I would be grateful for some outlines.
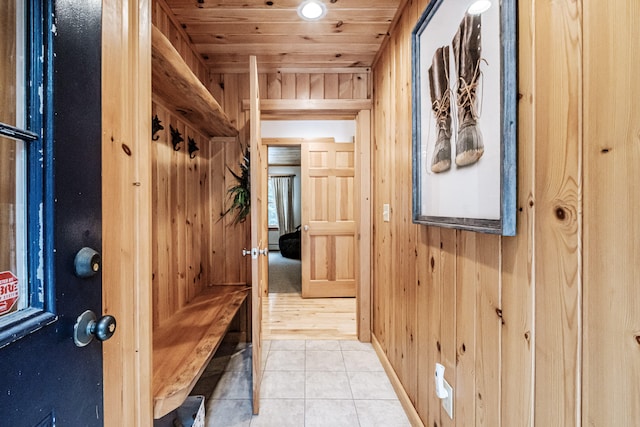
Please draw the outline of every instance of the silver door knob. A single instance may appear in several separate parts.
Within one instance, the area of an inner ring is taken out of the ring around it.
[[[309,230],[309,226],[308,225],[304,225],[304,231],[308,231]]]
[[[249,250],[243,249],[242,251],[242,255],[245,256],[250,255],[251,253],[251,251]]]
[[[259,250],[259,254],[264,255],[262,256],[267,256],[269,252],[268,249],[269,248],[265,248],[261,250]]]
[[[76,346],[83,347],[87,345],[95,338],[101,341],[105,341],[111,338],[115,332],[116,328],[116,321],[114,317],[110,315],[106,315],[97,320],[95,313],[90,310],[87,310],[79,316],[74,327],[74,342]]]

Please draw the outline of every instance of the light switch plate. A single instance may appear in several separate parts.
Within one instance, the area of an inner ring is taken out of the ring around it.
[[[383,221],[385,222],[389,222],[390,220],[390,205],[388,204],[383,204]]]
[[[454,396],[452,387],[448,383],[445,378],[443,382],[444,383],[444,387],[448,393],[448,397],[442,399],[442,405],[445,410],[451,419],[453,419],[453,404]]]

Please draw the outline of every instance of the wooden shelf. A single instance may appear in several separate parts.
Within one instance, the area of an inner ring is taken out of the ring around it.
[[[171,43],[157,27],[152,26],[152,85],[153,93],[178,112],[182,114],[187,120],[201,131],[210,137],[235,137],[239,132],[212,95],[198,78],[194,74]]]
[[[158,419],[180,406],[189,394],[216,351],[227,331],[231,322],[247,297],[250,288],[236,285],[226,286],[219,285],[208,288],[185,307],[177,312],[153,333],[153,374],[154,418]]]

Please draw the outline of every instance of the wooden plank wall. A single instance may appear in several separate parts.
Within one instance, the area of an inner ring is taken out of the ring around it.
[[[153,97],[152,116],[158,116],[164,129],[157,133],[158,140],[152,142],[153,204],[153,254],[152,271],[153,293],[153,324],[156,328],[179,309],[183,307],[209,284],[247,282],[241,274],[228,281],[218,276],[226,262],[224,252],[216,250],[227,236],[222,221],[218,221],[222,207],[220,194],[224,192],[221,183],[224,176],[224,169],[218,160],[225,154],[224,143],[214,141],[202,133],[191,123],[186,122],[180,113],[169,109],[160,99]],[[152,23],[165,34],[197,77],[206,84],[208,72],[184,32],[168,10],[164,0],[154,0]],[[179,146],[179,151],[174,151],[171,139],[171,127],[179,131],[184,140]],[[189,138],[193,138],[199,149],[192,160],[187,150]]]
[[[103,343],[104,413],[104,425],[140,427],[148,426],[152,417],[151,372],[152,364],[152,308],[151,259],[152,231],[150,221],[152,215],[151,132],[151,4],[149,0],[122,0],[102,4],[102,154],[102,207],[102,272],[103,294],[102,314],[112,314],[117,319],[118,328],[113,338]]]
[[[640,3],[632,0],[609,2],[582,0],[584,22],[584,113],[583,117],[584,141],[583,148],[584,200],[583,317],[584,354],[582,386],[583,398],[582,426],[637,425],[640,419],[640,274],[639,254],[640,218],[638,214],[640,205],[640,153],[638,149],[640,142],[640,83],[637,77],[640,71],[640,55],[633,53],[640,37]]]
[[[221,149],[221,145],[211,145],[208,138],[186,123],[159,102],[155,101],[152,106],[152,116],[157,115],[165,129],[157,133],[158,140],[152,142],[153,150],[153,200],[154,212],[152,221],[153,231],[153,302],[154,326],[158,326],[190,301],[208,285],[210,266],[207,255],[209,243],[208,237],[212,218],[208,209],[209,193],[209,153]],[[173,150],[170,127],[178,130],[185,140],[179,144],[180,151]],[[199,148],[192,160],[187,151],[188,138],[192,138]]]
[[[637,2],[625,0],[614,5],[590,0],[576,2],[518,1],[519,25],[518,185],[517,237],[504,237],[415,225],[411,221],[411,107],[410,33],[429,0],[410,1],[373,70],[374,102],[374,207],[373,331],[425,426],[636,425],[640,412],[640,351],[640,299],[637,230],[639,122],[637,73],[640,69],[639,55],[630,54],[638,37],[639,12]],[[454,419],[449,419],[434,394],[432,376],[436,361],[446,365],[445,379],[455,388]],[[382,204],[391,204],[391,222],[382,222]]]

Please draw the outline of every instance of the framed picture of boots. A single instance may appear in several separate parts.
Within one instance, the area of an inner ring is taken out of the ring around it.
[[[413,219],[416,223],[505,235],[515,235],[516,227],[516,0],[431,0],[412,33],[413,173]]]

